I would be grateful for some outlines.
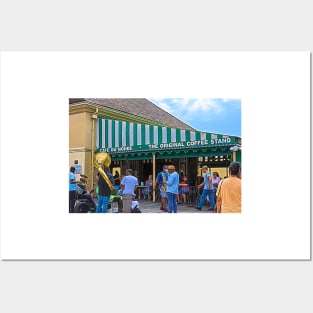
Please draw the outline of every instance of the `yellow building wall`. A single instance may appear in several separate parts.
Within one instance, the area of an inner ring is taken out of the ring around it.
[[[82,173],[84,174],[86,169],[85,166],[85,152],[70,152],[69,155],[69,167],[78,165],[82,166]],[[80,176],[81,175],[75,174],[77,180],[79,180]],[[78,164],[75,164],[74,161],[77,160],[78,162]]]
[[[225,167],[221,167],[223,168],[211,168],[211,173],[216,172],[218,173],[221,179],[225,177],[226,176],[228,176],[228,169]]]
[[[92,131],[93,123],[92,114],[88,112],[80,112],[80,113],[69,114],[69,166],[82,165],[82,174],[87,175],[88,189],[92,189],[93,183],[94,180],[90,177],[93,175],[92,152],[92,144],[93,140],[94,140],[94,147],[95,149],[95,131]],[[76,174],[76,178],[79,179],[81,176]],[[76,159],[79,164],[74,164]],[[94,139],[91,136],[94,135]],[[95,128],[95,121],[94,126]]]
[[[97,174],[97,170],[95,173],[93,166],[93,162],[91,162],[91,151],[89,151],[85,153],[85,172],[88,177],[87,182],[87,189],[89,190],[94,188],[93,185],[94,182],[96,182],[95,175]],[[92,177],[93,174],[93,179]]]
[[[72,148],[85,147],[86,141],[86,117],[87,113],[76,113],[78,114],[73,114],[69,116],[69,145],[70,149]]]
[[[228,169],[225,167],[213,168],[213,167],[209,169],[211,176],[213,172],[217,172],[219,174],[220,178],[225,178],[223,177],[228,176]],[[200,166],[198,169],[198,176],[203,176],[203,174]]]

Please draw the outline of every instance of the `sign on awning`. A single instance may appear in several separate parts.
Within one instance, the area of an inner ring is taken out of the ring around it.
[[[231,146],[240,142],[240,138],[227,135],[204,132],[187,130],[144,124],[108,119],[98,118],[97,123],[97,134],[96,143],[97,151],[112,153],[117,154],[144,151],[150,152],[164,150],[180,150],[213,147]]]

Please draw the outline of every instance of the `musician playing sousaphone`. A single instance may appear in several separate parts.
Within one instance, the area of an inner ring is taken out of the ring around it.
[[[114,181],[113,175],[110,172],[109,166],[111,163],[111,158],[109,154],[105,153],[97,153],[95,160],[95,166],[98,170],[96,178],[98,182],[98,204],[96,208],[96,213],[106,213],[108,204],[109,202],[111,193],[113,189]]]

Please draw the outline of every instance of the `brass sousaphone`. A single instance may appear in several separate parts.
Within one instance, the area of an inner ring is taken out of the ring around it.
[[[110,166],[111,162],[111,158],[109,154],[104,152],[100,152],[95,155],[95,159],[94,164],[95,168],[97,168],[101,176],[102,176],[112,192],[113,188],[114,189],[110,180],[104,170],[105,165],[106,166]]]

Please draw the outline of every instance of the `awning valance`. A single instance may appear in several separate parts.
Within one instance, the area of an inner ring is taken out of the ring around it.
[[[96,146],[97,152],[106,152],[114,154],[129,154],[143,152],[152,153],[158,151],[173,151],[181,150],[187,152],[188,150],[203,149],[203,154],[209,148],[227,147],[237,144],[241,144],[241,139],[238,137],[227,135],[204,132],[187,130],[158,126],[128,122],[102,118],[98,118],[97,123],[97,129]]]

